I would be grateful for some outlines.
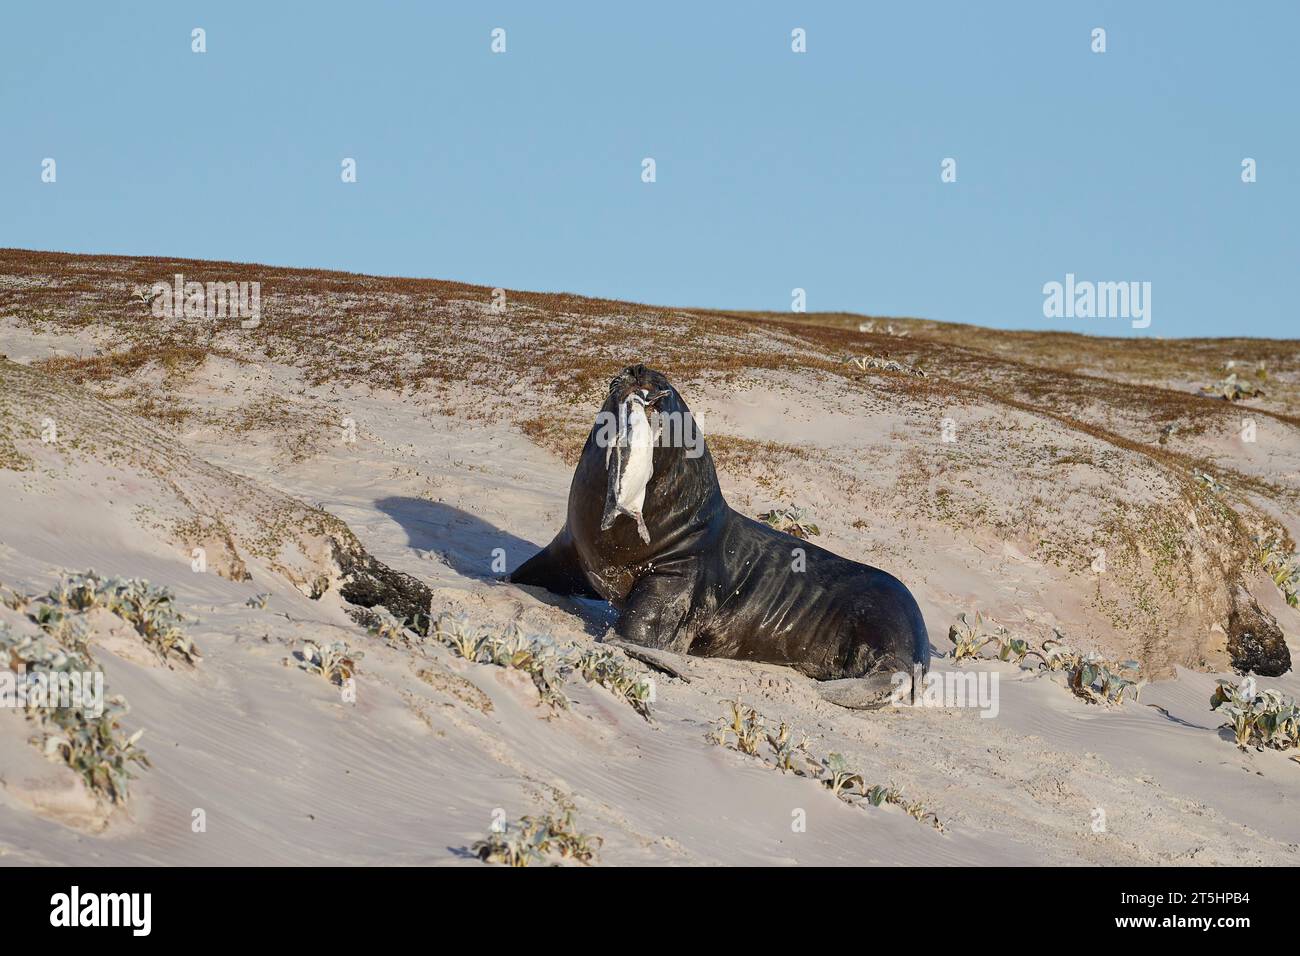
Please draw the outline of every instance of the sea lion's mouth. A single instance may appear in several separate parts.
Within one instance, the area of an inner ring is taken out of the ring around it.
[[[611,391],[616,407],[632,402],[648,409],[655,407],[672,394],[671,388],[655,388],[651,385],[634,382],[628,383],[617,383]]]
[[[623,397],[621,404],[631,403],[641,406],[648,413],[652,411],[658,411],[660,403],[671,394],[669,390],[659,390],[652,392],[644,388],[638,389],[634,388]]]

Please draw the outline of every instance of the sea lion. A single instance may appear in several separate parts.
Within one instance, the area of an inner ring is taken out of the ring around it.
[[[615,630],[622,642],[659,651],[787,665],[820,682],[823,697],[846,706],[874,706],[900,685],[903,673],[916,693],[931,659],[928,633],[915,599],[901,581],[881,570],[844,558],[735,512],[723,499],[712,458],[683,398],[663,374],[636,364],[615,377],[585,445],[570,487],[566,524],[550,544],[506,577],[512,583],[541,587],[556,594],[606,599],[622,612]]]

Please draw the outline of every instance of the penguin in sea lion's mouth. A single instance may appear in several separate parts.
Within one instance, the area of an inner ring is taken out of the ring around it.
[[[600,528],[607,532],[620,515],[626,515],[635,521],[638,533],[643,542],[650,543],[650,537],[643,515],[646,488],[653,474],[653,450],[661,434],[655,405],[669,393],[664,389],[651,394],[648,389],[631,390],[618,404],[618,430],[605,451],[605,463],[608,474],[605,504]]]

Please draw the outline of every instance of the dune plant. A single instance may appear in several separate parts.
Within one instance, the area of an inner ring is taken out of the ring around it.
[[[522,821],[526,827],[534,828],[545,836],[538,846],[543,853],[554,852],[564,859],[573,859],[583,863],[591,862],[598,847],[603,844],[603,838],[583,833],[576,829],[573,819],[574,808],[568,804],[562,804],[558,814],[550,813],[541,818],[523,817]]]
[[[380,606],[369,609],[367,633],[386,641],[391,645],[403,647],[411,643],[412,629],[385,608]]]
[[[70,612],[56,605],[45,603],[37,603],[32,611],[28,612],[28,619],[37,625],[40,629],[64,643],[73,646],[84,644],[88,631],[84,617],[74,612]]]
[[[631,670],[623,657],[603,648],[580,651],[574,665],[585,681],[604,687],[627,702],[635,711],[648,720],[650,716],[650,703],[651,685],[648,676]]]
[[[1079,653],[1064,643],[1062,632],[1056,631],[1056,637],[1043,642],[1043,659],[1046,670],[1063,672],[1067,679],[1067,685],[1076,696],[1091,703],[1122,703],[1124,695],[1131,688],[1135,700],[1139,699],[1142,683],[1136,678],[1140,663],[1130,660],[1119,662],[1108,660],[1096,652]]]
[[[1293,699],[1276,690],[1259,691],[1253,678],[1247,678],[1239,684],[1226,680],[1220,680],[1211,699],[1211,709],[1228,718],[1225,726],[1232,730],[1238,748],[1245,750],[1252,746],[1282,750],[1300,747],[1300,708]]]
[[[833,752],[820,758],[813,754],[806,734],[796,745],[794,731],[786,722],[780,723],[776,731],[764,730],[768,722],[757,710],[736,699],[724,701],[728,713],[717,720],[718,727],[705,736],[712,742],[758,759],[768,766],[818,781],[842,801],[859,806],[866,802],[879,807],[883,801],[895,804],[919,821],[928,823],[940,831],[944,829],[937,816],[918,802],[904,800],[898,790],[868,784],[863,774],[853,768],[842,754]],[[765,741],[769,750],[766,756],[759,751]]]
[[[730,715],[717,719],[718,726],[710,735],[711,739],[723,746],[728,746],[728,738],[734,738],[734,749],[751,756],[758,756],[759,748],[765,737],[764,720],[755,709],[745,704],[738,698],[724,702],[730,709]]]
[[[992,640],[981,631],[982,618],[977,611],[974,623],[969,622],[966,614],[963,612],[958,615],[958,621],[950,625],[948,637],[954,648],[952,652],[952,660],[957,663],[963,660],[978,658],[980,650]]]
[[[1255,555],[1256,559],[1283,594],[1288,604],[1293,607],[1300,605],[1300,555],[1287,552],[1282,543],[1280,534],[1275,531],[1272,535],[1255,537],[1256,550]]]
[[[31,600],[36,609],[28,611],[28,616],[47,632],[54,633],[68,625],[70,617],[101,608],[107,610],[131,625],[146,645],[164,662],[176,656],[192,666],[201,660],[201,653],[184,631],[185,618],[175,609],[174,596],[169,589],[154,586],[144,579],[101,578],[93,570],[78,574],[63,574],[59,582],[45,595]]]
[[[546,835],[537,830],[528,830],[517,824],[507,824],[501,832],[490,832],[488,836],[475,842],[472,847],[473,852],[484,862],[501,864],[513,867],[524,867],[545,861],[545,856],[540,847]]]
[[[199,651],[182,629],[183,618],[174,608],[174,597],[168,589],[155,587],[140,578],[117,582],[117,587],[111,591],[107,604],[108,609],[134,626],[137,632],[162,660],[166,660],[173,655],[181,658],[190,664],[196,664],[201,658]]]
[[[1041,651],[1032,650],[1028,640],[1012,636],[1004,626],[992,621],[991,631],[977,611],[973,624],[963,612],[957,616],[957,622],[950,626],[949,639],[953,644],[952,660],[956,663],[980,658],[982,649],[991,645],[996,646],[996,659],[1023,663],[1030,655],[1040,659],[1040,668],[1047,672],[1060,672],[1065,676],[1067,685],[1076,696],[1091,703],[1122,704],[1125,694],[1131,690],[1134,700],[1138,699],[1143,682],[1138,679],[1139,663],[1131,660],[1119,662],[1110,660],[1095,652],[1079,652],[1067,645],[1060,630],[1054,628],[1054,637],[1043,641]]]
[[[999,660],[1006,662],[1014,661],[1018,663],[1024,660],[1030,650],[1029,642],[1023,639],[1011,637],[1003,628],[997,636],[997,656]]]
[[[647,676],[632,669],[625,660],[607,648],[585,649],[571,643],[561,644],[544,635],[525,635],[518,625],[512,622],[502,629],[472,626],[465,617],[444,613],[433,623],[432,636],[464,660],[521,670],[530,675],[543,703],[558,709],[566,709],[570,702],[563,690],[567,678],[575,672],[588,682],[604,687],[626,702],[647,721],[651,715],[651,683]]]
[[[957,622],[950,626],[948,638],[953,644],[952,660],[955,664],[968,659],[978,659],[983,648],[993,644],[997,647],[996,655],[999,660],[1021,662],[1031,650],[1027,640],[1013,637],[1005,626],[989,620],[992,630],[986,630],[986,623],[978,611],[972,624],[963,611],[957,617]]]
[[[121,695],[105,698],[101,712],[91,714],[84,700],[74,700],[71,706],[61,706],[29,697],[25,702],[25,716],[40,727],[42,733],[30,741],[49,759],[66,764],[81,776],[87,788],[98,798],[115,805],[127,803],[129,780],[133,779],[132,766],[150,767],[146,753],[138,747],[143,729],[128,736],[122,729],[121,720],[130,709]],[[6,625],[0,623],[0,661],[13,671],[27,675],[44,674],[52,682],[75,675],[80,679],[99,670],[87,649],[62,646],[48,633],[36,635],[17,635]]]
[[[1206,472],[1199,470],[1194,470],[1193,474],[1196,481],[1211,492],[1215,494],[1222,494],[1227,488],[1214,477]]]
[[[558,709],[567,709],[569,701],[562,689],[571,666],[561,648],[547,636],[526,636],[513,621],[502,630],[481,629],[476,633],[464,618],[444,613],[436,622],[433,632],[435,638],[464,659],[523,671],[531,677],[542,702]]]
[[[785,508],[775,509],[763,513],[758,516],[758,520],[762,521],[775,529],[805,540],[813,536],[820,536],[819,526],[806,521],[807,510],[797,506],[790,506]]]
[[[860,371],[875,370],[891,371],[922,378],[927,377],[927,373],[921,367],[908,365],[894,360],[889,360],[872,356],[852,357],[847,361]]]
[[[1262,397],[1265,393],[1262,387],[1258,384],[1239,377],[1237,373],[1233,371],[1219,381],[1201,388],[1202,394],[1222,398],[1230,402],[1236,402],[1247,398]]]
[[[919,822],[927,823],[939,830],[944,829],[935,812],[929,810],[920,802],[906,799],[900,791],[895,788],[876,785],[869,788],[863,787],[862,795],[872,806],[879,807],[886,803],[898,806],[906,813]]]
[[[570,666],[558,645],[551,638],[544,636],[526,636],[513,621],[501,632],[487,634],[482,645],[488,661],[499,666],[522,670],[531,677],[542,701],[557,709],[567,709],[569,702],[563,691],[563,685]]]
[[[362,652],[352,652],[345,641],[339,641],[318,644],[308,640],[300,651],[299,667],[309,673],[318,674],[331,683],[341,686],[348,680],[355,676],[357,669],[356,661],[363,656]]]
[[[0,604],[14,611],[20,612],[24,611],[29,601],[28,597],[7,586],[0,585]]]
[[[71,575],[65,574],[61,576],[59,581],[48,593],[47,598],[50,603],[66,609],[78,612],[86,611],[107,604],[109,595],[115,590],[115,585],[119,582],[104,582],[91,570],[83,574]]]
[[[548,855],[553,854],[564,860],[573,860],[586,864],[592,862],[603,838],[577,831],[573,819],[573,807],[564,802],[557,813],[549,813],[541,817],[525,816],[515,823],[507,823],[501,832],[493,832],[473,845],[472,850],[485,862],[521,867],[545,861]]]
[[[810,766],[816,765],[808,749],[808,738],[804,734],[799,743],[794,742],[793,729],[783,721],[775,733],[767,731],[766,738],[776,767],[784,772],[791,772],[803,776],[808,774]]]
[[[864,787],[865,783],[863,776],[859,773],[851,769],[842,754],[832,752],[821,761],[826,772],[822,782],[836,797],[841,797],[853,786]]]
[[[466,618],[444,614],[436,621],[434,634],[435,638],[449,648],[460,657],[471,662],[479,662],[479,652],[485,638],[484,634],[470,626]]]

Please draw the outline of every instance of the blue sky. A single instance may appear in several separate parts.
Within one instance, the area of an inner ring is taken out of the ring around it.
[[[1299,4],[1141,3],[489,3],[171,3],[8,4],[0,19],[0,245],[87,252],[186,256],[453,279],[509,288],[560,290],[670,305],[789,310],[792,288],[806,289],[808,309],[919,316],[995,326],[1157,336],[1248,335],[1295,337],[1293,283],[1300,257]],[[1070,273],[1079,280],[1151,282],[1151,326],[1139,331],[1123,319],[1045,319],[1043,285]],[[1256,159],[1258,182],[1241,183],[1242,158]],[[792,28],[807,30],[807,53],[790,51]],[[492,28],[506,29],[506,54],[490,52]],[[207,53],[191,53],[192,28],[206,29]],[[57,183],[40,182],[43,158],[57,160]],[[356,158],[357,183],[340,181],[343,158]],[[940,182],[940,162],[956,159],[957,182]],[[1106,29],[1106,53],[1090,51],[1092,28]],[[642,158],[655,158],[657,182],[641,182]]]

